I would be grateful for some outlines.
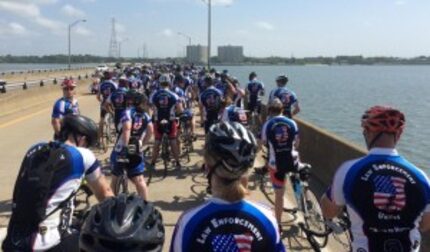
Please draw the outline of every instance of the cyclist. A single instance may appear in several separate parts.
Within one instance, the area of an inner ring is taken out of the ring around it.
[[[139,195],[148,201],[148,189],[143,174],[145,167],[143,152],[143,145],[148,143],[153,133],[153,127],[151,119],[145,111],[147,100],[145,96],[133,90],[129,90],[125,96],[125,100],[127,107],[122,113],[118,127],[119,132],[116,144],[110,158],[113,165],[111,185],[113,189],[117,183],[117,178],[126,172],[128,177],[134,184]]]
[[[89,118],[79,115],[67,115],[63,118],[60,136],[60,142],[40,143],[30,148],[23,161],[16,181],[13,196],[13,206],[7,234],[2,246],[3,251],[30,251],[34,250],[41,251],[79,251],[78,244],[79,234],[70,228],[71,219],[74,207],[73,202],[77,191],[84,176],[99,201],[113,195],[105,178],[100,170],[100,164],[92,152],[87,148],[95,145],[97,141],[97,124]]]
[[[222,115],[221,120],[225,122],[236,122],[240,123],[246,127],[248,124],[247,118],[246,111],[232,102],[230,98],[226,98],[224,102],[224,107]]]
[[[80,113],[77,99],[74,97],[75,93],[76,84],[73,79],[65,78],[61,85],[63,92],[63,97],[57,100],[54,105],[51,117],[51,124],[54,130],[54,140],[58,140],[60,136],[59,134],[61,130],[61,121],[64,116],[68,114],[78,114]]]
[[[269,169],[270,177],[275,193],[275,215],[278,223],[281,223],[282,213],[283,212],[286,174],[289,172],[294,172],[297,165],[294,158],[295,151],[298,147],[299,141],[298,128],[296,123],[292,120],[282,115],[283,105],[279,99],[275,99],[269,104],[268,111],[270,117],[263,126],[261,138],[262,142],[269,146],[269,159],[267,165]]]
[[[117,84],[112,80],[114,74],[110,71],[105,71],[103,74],[103,79],[104,79],[101,83],[98,91],[97,98],[100,103],[100,119],[99,124],[100,136],[103,136],[103,133],[105,117],[108,112],[106,109],[106,102],[107,100],[110,96],[117,88]]]
[[[269,96],[269,104],[273,99],[277,98],[280,99],[283,104],[284,107],[283,114],[289,118],[290,118],[300,112],[300,109],[296,94],[292,91],[287,88],[286,87],[288,80],[287,76],[283,74],[281,75],[280,75],[276,78],[277,88],[273,90],[272,91]]]
[[[155,140],[151,164],[152,167],[155,167],[155,163],[158,157],[162,136],[165,132],[161,132],[163,128],[161,125],[162,121],[167,121],[168,136],[170,140],[170,144],[173,156],[176,162],[176,168],[180,169],[181,167],[179,159],[179,151],[177,143],[176,144],[177,139],[178,123],[176,119],[175,112],[180,115],[181,115],[183,111],[183,107],[177,95],[173,92],[169,90],[170,78],[167,74],[162,74],[159,79],[159,84],[161,89],[155,92],[150,98],[150,102],[154,108],[154,130]]]
[[[222,122],[212,126],[208,132],[204,158],[205,163],[208,168],[212,187],[213,197],[203,204],[186,212],[181,216],[176,225],[171,244],[170,251],[174,252],[189,251],[285,251],[277,227],[277,222],[269,208],[264,206],[244,199],[247,191],[243,184],[248,180],[247,172],[249,168],[253,166],[256,150],[256,142],[254,136],[239,123],[232,123]]]
[[[194,140],[194,135],[195,123],[192,110],[192,102],[193,92],[191,84],[187,86],[184,78],[177,77],[177,86],[174,90],[175,92],[182,101],[184,110],[183,114],[182,119],[185,123],[189,123],[190,127],[191,136]]]
[[[232,76],[231,81],[234,87],[235,91],[232,97],[233,101],[237,107],[243,108],[243,103],[242,99],[245,95],[246,93],[244,89],[240,87],[240,84],[237,78],[233,77]]]
[[[85,221],[81,233],[79,243],[80,251],[85,252],[97,252],[104,251],[108,252],[125,251],[142,251],[161,252],[164,244],[165,234],[161,213],[151,204],[135,194],[128,195],[122,194],[116,197],[111,198],[93,207]]]
[[[125,96],[128,90],[129,90],[129,86],[130,84],[128,80],[125,76],[121,76],[119,79],[119,87],[115,90],[113,92],[108,98],[105,103],[104,108],[107,112],[111,113],[114,117],[114,123],[116,130],[117,134],[119,132],[118,127],[122,113],[126,109]]]
[[[420,169],[399,155],[395,148],[405,127],[405,115],[395,108],[384,106],[374,106],[367,110],[362,117],[361,122],[364,138],[369,152],[366,156],[343,163],[336,172],[333,182],[320,201],[323,213],[326,218],[332,218],[338,215],[343,210],[345,206],[351,222],[351,231],[354,238],[352,242],[352,251],[356,252],[366,251],[370,252],[377,251],[419,251],[421,238],[419,230],[423,232],[430,230],[430,183],[426,174]]]
[[[259,114],[261,111],[261,97],[264,96],[265,91],[264,84],[260,81],[257,79],[257,75],[254,71],[249,74],[249,81],[248,83],[245,91],[248,99],[248,107],[247,109],[252,112],[253,111],[257,111]]]
[[[218,122],[221,109],[222,102],[224,98],[222,92],[214,87],[214,79],[210,76],[206,76],[204,80],[206,88],[201,94],[199,100],[200,103],[203,108],[204,118],[204,124],[205,134],[209,131],[210,126]]]

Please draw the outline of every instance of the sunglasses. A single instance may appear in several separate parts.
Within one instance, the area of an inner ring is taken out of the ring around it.
[[[67,90],[72,91],[76,88],[72,87],[65,87],[67,88],[63,88],[63,90]]]

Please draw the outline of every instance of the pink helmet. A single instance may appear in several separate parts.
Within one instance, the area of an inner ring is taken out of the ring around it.
[[[63,88],[76,87],[76,84],[74,80],[72,79],[65,78],[62,83],[61,86]]]

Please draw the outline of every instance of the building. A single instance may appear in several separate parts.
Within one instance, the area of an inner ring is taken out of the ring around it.
[[[241,46],[233,46],[227,45],[229,46],[219,46],[218,49],[218,58],[221,64],[222,63],[238,63],[242,62],[244,57],[243,54],[243,47]]]
[[[195,45],[190,45],[186,47],[186,56],[187,60],[189,63],[202,64],[206,63],[208,58],[207,50],[207,46]]]

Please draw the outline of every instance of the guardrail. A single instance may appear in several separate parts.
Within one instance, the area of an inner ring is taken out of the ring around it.
[[[4,71],[0,72],[0,76],[13,75],[25,74],[44,73],[52,72],[67,71],[82,70],[91,69],[95,69],[95,65],[94,67],[88,67],[75,67],[70,69],[70,70],[67,68],[61,68],[41,69],[34,69],[22,70],[18,70]]]
[[[58,84],[59,80],[63,80],[66,78],[75,78],[78,80],[80,80],[84,78],[87,79],[89,78],[89,74],[85,72],[85,75],[72,76],[68,76],[64,77],[64,75],[59,77],[48,78],[33,80],[27,80],[23,82],[13,82],[9,83],[5,81],[1,80],[0,81],[0,93],[5,93],[10,90],[15,90],[21,88],[26,91],[29,87],[37,85],[41,87],[42,87],[46,84],[51,83],[55,85]]]

